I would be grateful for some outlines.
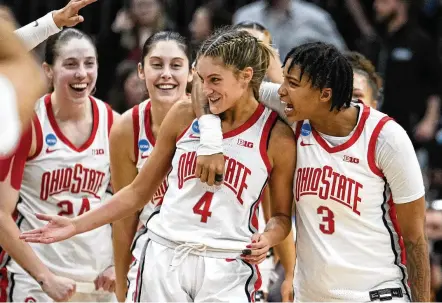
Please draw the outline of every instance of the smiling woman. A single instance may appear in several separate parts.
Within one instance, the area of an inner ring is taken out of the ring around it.
[[[112,110],[103,102],[90,96],[95,86],[97,75],[96,51],[91,39],[80,31],[73,29],[67,29],[51,37],[46,46],[44,69],[53,86],[53,92],[42,97],[36,104],[32,126],[24,134],[16,152],[9,161],[12,161],[12,186],[19,191],[20,203],[16,206],[16,200],[2,201],[2,210],[9,213],[9,218],[2,219],[1,234],[1,245],[12,251],[11,247],[20,247],[21,241],[17,239],[18,229],[24,231],[38,227],[40,223],[34,219],[33,213],[43,211],[68,217],[74,217],[95,208],[105,200],[110,179],[109,142],[109,133],[114,117]],[[57,278],[53,274],[71,278],[62,282],[67,285],[72,285],[74,281],[86,283],[90,286],[83,289],[77,288],[77,294],[71,298],[75,301],[106,301],[115,300],[111,234],[111,226],[105,226],[86,235],[54,246],[32,246],[34,253],[49,270],[41,270],[37,275],[31,276],[12,258],[7,265],[8,269],[12,274],[11,286],[8,290],[8,295],[11,301],[27,301],[30,297],[35,301],[52,301],[45,291],[57,285]],[[10,218],[16,207],[20,219],[18,225]],[[22,251],[31,248],[21,247]],[[104,291],[96,292],[101,287]]]

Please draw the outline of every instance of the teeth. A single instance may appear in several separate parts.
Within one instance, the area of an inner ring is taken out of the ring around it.
[[[221,99],[219,98],[208,98],[210,102],[216,102],[217,101]]]
[[[164,85],[159,85],[157,86],[161,89],[173,89],[174,87],[174,85],[166,84],[162,84]]]
[[[88,86],[87,85],[86,83],[81,83],[83,84],[72,84],[71,86],[76,89],[84,89]]]

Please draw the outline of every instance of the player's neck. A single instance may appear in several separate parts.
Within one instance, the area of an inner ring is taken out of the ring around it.
[[[65,121],[70,120],[79,121],[85,119],[90,111],[91,103],[88,98],[88,100],[84,102],[78,103],[80,102],[74,102],[65,98],[61,98],[54,92],[51,96],[51,100],[53,112],[56,119],[60,121]]]
[[[254,98],[252,93],[252,95],[245,96],[237,101],[235,105],[221,114],[223,132],[229,131],[238,127],[245,123],[253,114],[255,112],[258,105],[258,101]]]
[[[163,102],[157,100],[151,99],[150,98],[151,106],[151,128],[154,129],[159,129],[159,128],[168,112],[173,105],[175,103]],[[154,136],[156,137],[156,135],[154,132]]]
[[[313,128],[317,131],[323,134],[331,136],[340,137],[346,137],[353,131],[356,126],[358,122],[359,112],[357,107],[352,106],[346,109],[342,109],[339,111],[335,110],[330,113],[328,109],[323,109],[328,112],[320,113],[314,118],[309,120]]]

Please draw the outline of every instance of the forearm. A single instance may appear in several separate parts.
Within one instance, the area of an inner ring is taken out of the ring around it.
[[[154,190],[150,190],[149,198],[145,200],[136,191],[131,184],[112,196],[113,197],[100,207],[96,209],[87,212],[73,219],[73,223],[75,227],[75,233],[80,234],[97,228],[124,218],[136,212],[145,205],[145,201],[147,201],[154,195]],[[160,184],[155,184],[152,188],[157,188]]]
[[[430,302],[430,272],[429,255],[427,239],[423,232],[422,235],[413,239],[404,239],[405,249],[406,249],[408,278],[409,279],[412,295],[412,300],[415,302]]]
[[[138,212],[128,217],[120,220],[113,223],[112,228],[112,233],[114,254],[114,258],[116,278],[116,293],[118,301],[123,302],[125,301],[125,296],[127,289],[127,276],[132,260],[132,255],[130,249],[135,235],[139,220],[138,219]]]
[[[25,44],[28,52],[33,49],[51,36],[59,32],[61,29],[57,27],[57,26],[53,18],[53,12],[52,12],[27,25],[16,30],[15,33]]]
[[[34,252],[30,245],[19,239],[20,231],[16,224],[9,213],[0,213],[0,245],[8,254],[16,262],[36,280],[36,281],[44,283],[48,276],[52,274],[46,266],[41,261]]]
[[[279,244],[274,247],[275,254],[279,257],[279,260],[284,269],[286,279],[293,279],[294,274],[294,270],[296,262],[296,250],[293,235],[293,231],[290,231],[289,235]]]
[[[265,235],[268,240],[271,247],[280,244],[289,234],[291,230],[291,218],[285,215],[277,214],[270,218],[268,222],[264,231],[263,235]]]

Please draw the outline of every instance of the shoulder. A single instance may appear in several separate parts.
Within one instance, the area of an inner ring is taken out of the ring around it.
[[[116,146],[123,147],[130,146],[131,148],[134,138],[133,115],[133,108],[127,111],[121,115],[118,115],[118,118],[114,120],[113,126],[112,126],[110,134],[110,143],[111,145],[115,144]]]
[[[276,155],[287,154],[293,155],[296,150],[296,146],[295,137],[292,128],[285,122],[279,118],[278,118],[273,127],[270,134],[269,145],[269,152]]]
[[[165,119],[162,124],[161,129],[165,128],[170,135],[174,134],[177,138],[185,130],[187,129],[192,122],[196,117],[193,108],[192,103],[190,99],[182,99],[184,100],[177,101],[172,107],[167,114]]]
[[[389,119],[382,127],[377,138],[376,142],[378,146],[382,146],[387,144],[389,146],[395,151],[399,152],[404,145],[405,144],[412,143],[407,133],[395,120]]]

